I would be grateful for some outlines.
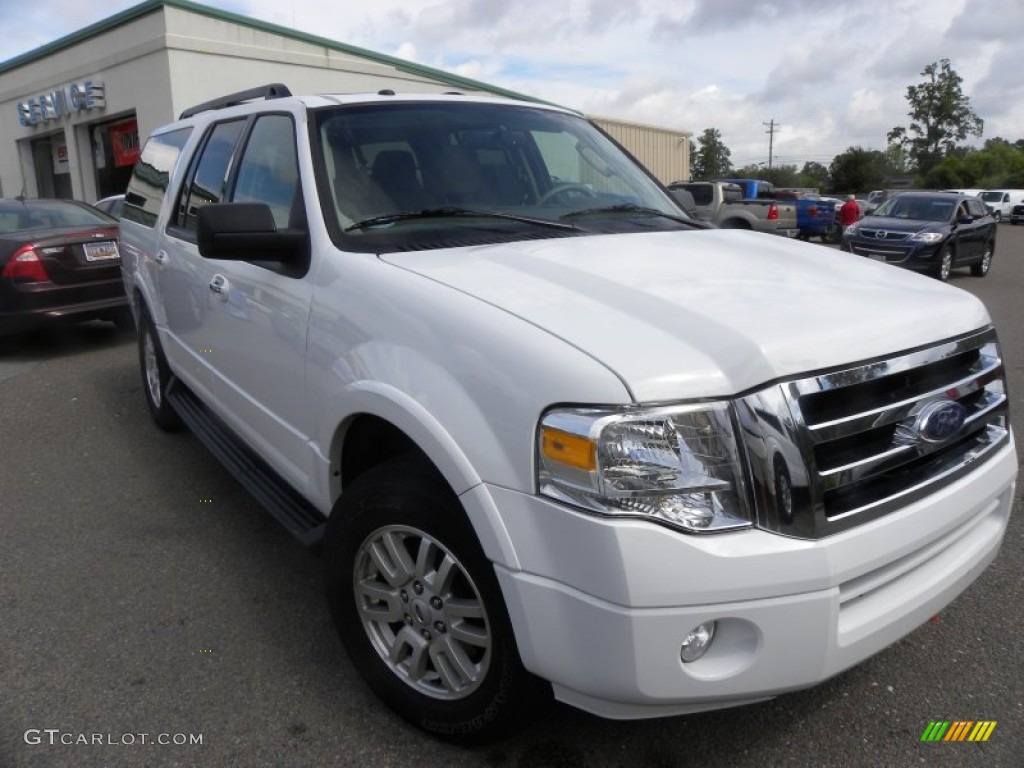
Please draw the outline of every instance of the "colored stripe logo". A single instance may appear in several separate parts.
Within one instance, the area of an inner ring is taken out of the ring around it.
[[[980,742],[988,741],[998,721],[931,721],[923,732],[920,741],[925,742],[936,742],[940,741],[953,742],[961,742],[965,741]]]

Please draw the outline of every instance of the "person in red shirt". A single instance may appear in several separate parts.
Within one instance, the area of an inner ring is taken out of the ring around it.
[[[846,202],[840,207],[839,214],[839,222],[842,229],[843,230],[860,219],[861,213],[859,206],[856,202],[853,194],[847,196]]]

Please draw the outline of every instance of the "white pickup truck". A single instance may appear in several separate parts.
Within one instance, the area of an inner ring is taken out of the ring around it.
[[[442,737],[474,741],[496,738],[534,715],[550,696],[605,717],[638,719],[739,705],[814,685],[869,657],[917,627],[959,595],[997,555],[1012,506],[1017,466],[998,340],[984,305],[962,290],[853,255],[742,231],[709,229],[688,219],[655,180],[594,126],[572,112],[542,105],[466,96],[373,94],[293,97],[280,85],[200,104],[149,137],[126,195],[121,234],[125,286],[136,315],[144,393],[156,424],[169,431],[187,424],[238,479],[305,544],[321,544],[330,609],[355,666],[383,699],[411,722]]]

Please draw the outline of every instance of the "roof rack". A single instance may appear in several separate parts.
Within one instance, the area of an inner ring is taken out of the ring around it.
[[[280,83],[273,83],[226,95],[197,105],[184,110],[180,115],[178,119],[184,119],[206,111],[214,110],[238,105],[252,100],[263,99],[267,100],[290,97],[292,94],[288,87]]]

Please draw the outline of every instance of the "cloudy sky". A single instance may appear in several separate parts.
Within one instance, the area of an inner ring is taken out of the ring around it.
[[[888,129],[908,123],[905,93],[927,64],[947,57],[963,79],[964,92],[985,124],[984,138],[1001,136],[1012,141],[1024,137],[1024,0],[859,0],[853,3],[798,0],[455,0],[206,0],[206,5],[293,28],[453,72],[598,115],[688,130],[696,135],[710,126],[719,129],[736,165],[768,160],[767,121],[779,124],[774,143],[775,163],[826,163],[852,145],[883,150]],[[79,0],[0,0],[0,61],[4,61],[136,4],[137,0],[84,3]]]

